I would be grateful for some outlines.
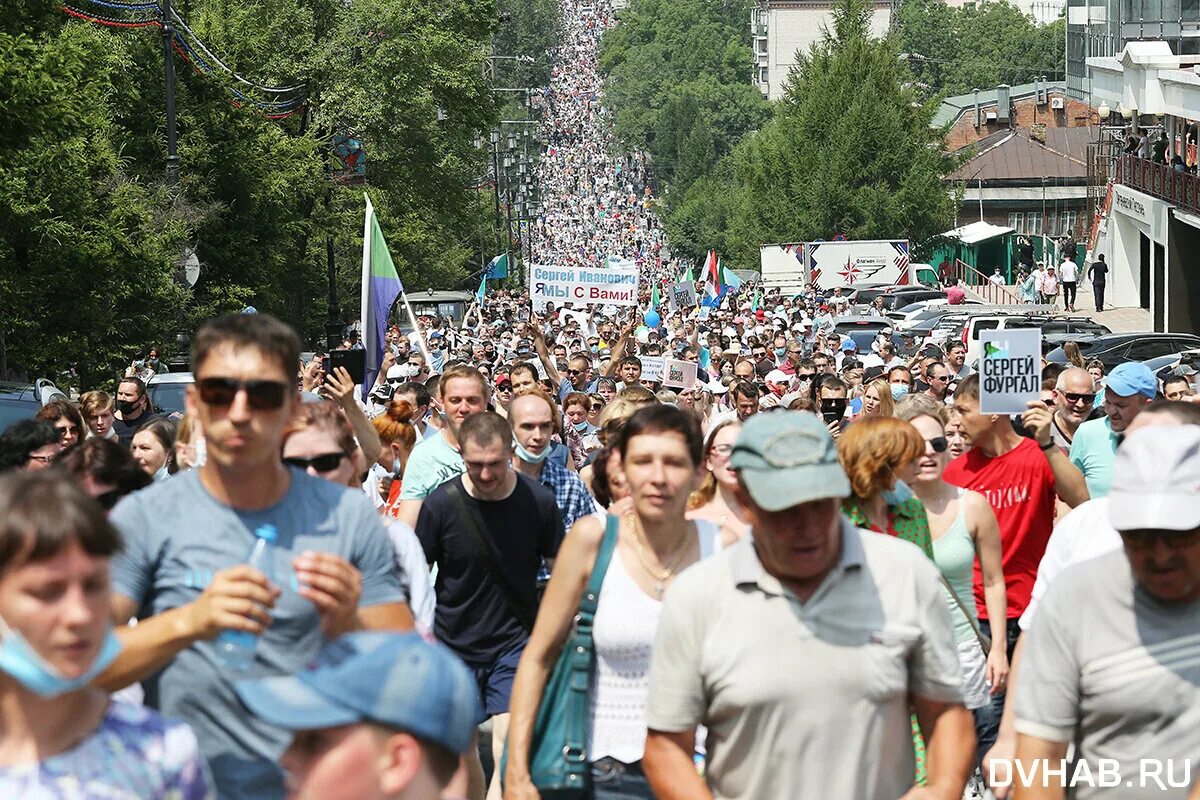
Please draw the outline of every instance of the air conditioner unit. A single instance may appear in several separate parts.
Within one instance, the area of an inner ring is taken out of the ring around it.
[[[1050,99],[1050,108],[1060,110],[1065,108],[1065,99],[1062,97],[1055,97]]]
[[[985,116],[987,122],[993,122],[997,120],[998,116],[996,111],[987,111]]]

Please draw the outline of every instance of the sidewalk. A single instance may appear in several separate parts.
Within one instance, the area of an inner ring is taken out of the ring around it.
[[[1142,308],[1117,308],[1107,307],[1103,312],[1095,312],[1093,304],[1093,298],[1090,286],[1085,290],[1078,291],[1076,312],[1067,312],[1062,309],[1061,294],[1057,303],[1061,314],[1066,315],[1087,317],[1108,327],[1115,333],[1151,331],[1153,323],[1150,311]],[[983,299],[969,287],[964,287],[971,299]],[[1015,295],[1018,291],[1017,286],[1003,286]]]

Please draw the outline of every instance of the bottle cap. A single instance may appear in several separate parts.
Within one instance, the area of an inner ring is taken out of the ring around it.
[[[265,541],[274,543],[277,539],[277,530],[275,526],[270,524],[265,524],[258,527],[255,532],[256,537]]]

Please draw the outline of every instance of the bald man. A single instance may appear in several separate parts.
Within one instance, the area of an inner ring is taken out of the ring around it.
[[[1087,421],[1094,408],[1094,402],[1096,394],[1095,382],[1089,372],[1080,368],[1069,368],[1061,373],[1057,381],[1054,393],[1056,407],[1052,422],[1052,437],[1055,444],[1065,451],[1069,451],[1076,431],[1083,422]]]

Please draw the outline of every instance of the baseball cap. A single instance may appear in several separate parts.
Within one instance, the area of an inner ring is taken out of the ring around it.
[[[509,383],[511,386],[511,380],[509,374],[505,373],[500,373],[495,376],[494,382],[495,386],[499,386],[503,383]]]
[[[773,413],[754,415],[746,421],[731,453],[729,464],[740,476],[754,502],[765,511],[774,512],[815,500],[847,497],[851,494],[850,484],[840,463],[833,438],[823,422],[814,414],[797,411],[778,411]]]
[[[244,704],[258,717],[271,724],[294,731],[338,726],[361,722],[372,722],[407,732],[459,754],[469,750],[475,728],[483,716],[474,679],[463,663],[443,646],[427,643],[417,633],[371,632],[351,633],[325,644],[312,662],[296,674],[238,681],[234,688]]]
[[[848,338],[841,342],[840,349],[843,351],[853,351],[857,349],[857,345],[855,343],[852,339]]]
[[[387,370],[386,378],[389,382],[406,380],[414,376],[418,373],[418,368],[412,365],[406,363],[394,365]]]
[[[1188,531],[1200,527],[1200,426],[1191,425],[1173,426],[1149,426],[1131,433],[1118,448],[1114,462],[1108,504],[1110,522],[1117,531],[1141,529]]]
[[[791,379],[791,376],[779,369],[774,369],[766,374],[765,379],[767,383],[771,383],[785,385],[789,383]]]
[[[1190,377],[1197,374],[1197,370],[1186,364],[1181,364],[1169,373],[1172,375],[1180,377]]]
[[[1157,381],[1153,372],[1145,365],[1139,362],[1126,362],[1115,367],[1107,376],[1105,386],[1120,397],[1129,397],[1135,394],[1141,394],[1151,399],[1157,395]]]

